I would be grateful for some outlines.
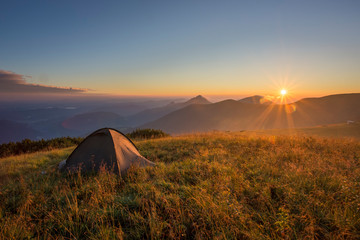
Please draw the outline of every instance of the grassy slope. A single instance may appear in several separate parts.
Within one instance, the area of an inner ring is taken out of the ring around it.
[[[90,238],[94,239],[121,238],[135,239],[142,238],[187,238],[206,239],[221,238],[240,239],[321,238],[342,238],[355,239],[360,237],[360,142],[352,140],[323,139],[310,137],[270,137],[245,136],[238,134],[212,133],[214,134],[194,135],[137,142],[140,152],[149,159],[157,163],[157,167],[144,169],[132,169],[126,177],[122,178],[104,172],[98,175],[88,176],[59,174],[55,169],[55,165],[69,154],[71,149],[61,150],[0,159],[0,175],[4,181],[0,186],[0,238],[57,238],[61,236],[69,238]],[[41,174],[45,169],[47,174]]]
[[[360,122],[349,124],[336,124],[326,125],[314,127],[305,128],[283,129],[256,130],[254,131],[245,131],[246,135],[273,135],[280,136],[278,135],[297,136],[317,136],[321,137],[340,138],[351,138],[360,139]]]

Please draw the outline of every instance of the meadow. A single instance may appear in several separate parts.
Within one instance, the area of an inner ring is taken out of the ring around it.
[[[131,169],[126,176],[120,177],[105,171],[86,175],[61,173],[57,171],[57,164],[68,156],[74,147],[0,158],[0,239],[7,239],[148,239],[360,239],[360,141],[353,139],[343,139],[302,136],[248,136],[241,133],[231,133],[217,132],[135,141],[142,155],[156,163],[156,167]]]
[[[307,136],[313,136],[331,138],[352,138],[360,140],[360,122],[354,122],[349,124],[345,123],[335,124],[330,124],[311,127],[305,128],[301,128],[279,129],[270,129],[262,130],[246,131],[242,132],[247,135],[256,135],[263,136],[261,135],[274,136],[298,136],[302,137]]]

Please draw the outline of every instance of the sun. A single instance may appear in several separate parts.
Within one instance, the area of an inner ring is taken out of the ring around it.
[[[285,96],[287,94],[287,90],[286,89],[282,89],[280,92],[282,96]]]

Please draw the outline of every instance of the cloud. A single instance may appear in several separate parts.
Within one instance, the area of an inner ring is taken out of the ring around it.
[[[52,93],[50,94],[57,93],[82,93],[87,91],[87,89],[72,88],[66,87],[60,87],[44,85],[32,84],[26,82],[25,78],[29,78],[31,76],[26,76],[9,71],[0,70],[0,92],[3,93]]]

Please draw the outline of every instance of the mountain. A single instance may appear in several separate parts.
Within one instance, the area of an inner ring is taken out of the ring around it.
[[[160,129],[170,133],[179,133],[200,132],[212,130],[228,130],[233,131],[263,129],[287,128],[300,127],[309,127],[319,125],[328,124],[343,123],[349,120],[356,121],[360,121],[360,94],[346,94],[334,95],[318,98],[311,98],[303,99],[290,105],[250,103],[242,101],[228,100],[211,104],[191,105],[168,114],[155,121],[144,124],[140,128],[149,128]]]
[[[238,100],[240,102],[247,103],[264,104],[271,104],[272,102],[264,97],[259,95],[253,95],[255,96],[248,97]]]
[[[299,101],[295,104],[297,111],[295,112],[295,116],[298,121],[298,125],[302,127],[327,124],[340,123],[345,122],[349,120],[356,121],[360,120],[360,93],[355,93],[351,94],[344,94],[332,95],[319,98],[306,98]],[[309,123],[305,125],[301,122],[306,122]]]
[[[30,127],[26,124],[14,122],[15,121],[5,120],[0,120],[0,133],[1,131],[0,138],[0,143],[6,143],[11,141],[13,142],[20,141],[26,138],[31,139],[35,139],[41,134]]]
[[[117,127],[121,127],[125,125],[124,120],[115,115],[115,121],[109,120],[112,118],[106,114],[101,114],[97,117],[102,119],[96,119],[88,114],[92,112],[110,112],[118,114],[121,116],[133,114],[147,109],[161,106],[170,102],[175,98],[155,99],[128,99],[108,97],[100,98],[89,98],[83,97],[80,99],[67,99],[43,101],[16,101],[12,102],[0,101],[0,119],[7,120],[12,122],[21,123],[30,128],[36,131],[36,137],[46,139],[66,136],[70,136],[74,137],[86,135],[91,131],[98,126],[102,127],[103,125]],[[84,125],[83,116],[92,122]],[[27,137],[27,135],[21,136],[19,135],[16,139],[20,140]],[[63,123],[69,128],[64,128]],[[80,115],[86,113],[86,115]]]
[[[130,124],[130,125],[134,127],[157,119],[162,117],[172,112],[190,105],[197,104],[211,104],[211,102],[207,100],[207,99],[200,95],[197,96],[185,102],[178,103],[172,102],[162,107],[160,107],[149,109],[142,111],[141,112],[128,117],[127,120]]]
[[[207,100],[207,99],[200,95],[197,96],[183,103],[182,104],[186,106],[188,105],[195,104],[210,104],[211,102]]]
[[[61,124],[63,128],[75,131],[79,134],[83,134],[88,132],[93,131],[99,128],[108,127],[112,127],[117,128],[126,126],[127,124],[123,117],[115,113],[109,112],[90,112],[76,115],[65,120]]]

